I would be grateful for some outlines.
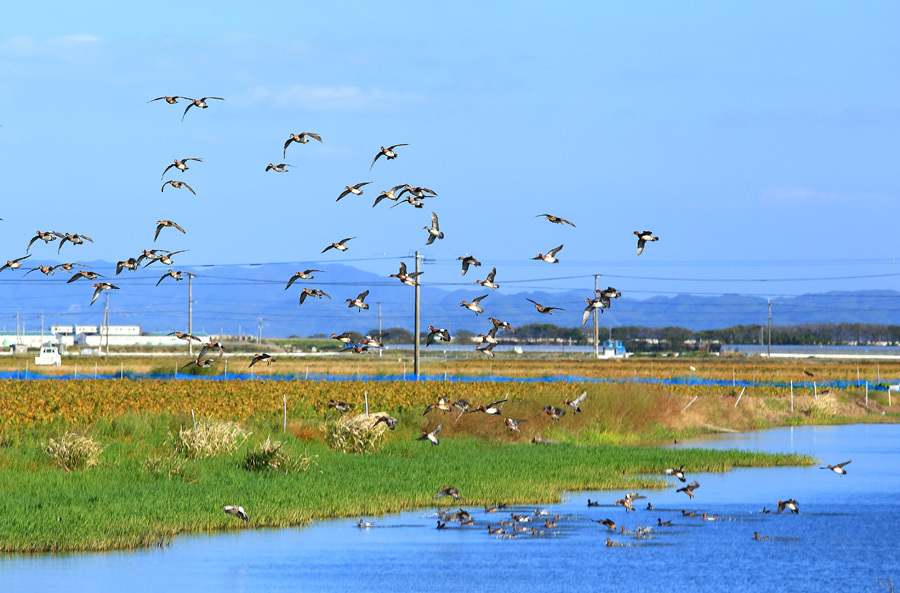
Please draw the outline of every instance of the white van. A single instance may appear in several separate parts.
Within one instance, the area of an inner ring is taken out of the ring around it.
[[[36,366],[43,365],[61,366],[61,357],[56,346],[45,345],[41,348],[39,356],[35,357],[34,363]]]

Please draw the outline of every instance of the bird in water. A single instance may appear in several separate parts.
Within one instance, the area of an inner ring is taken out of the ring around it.
[[[637,256],[641,255],[647,241],[658,241],[658,237],[653,236],[652,232],[646,230],[641,232],[635,231],[632,233],[638,237],[637,248]]]
[[[398,156],[394,151],[394,149],[400,146],[407,146],[408,144],[404,143],[392,145],[387,148],[386,149],[383,145],[374,158],[370,167],[370,171],[375,163],[381,156],[385,156],[388,161],[394,159]]]
[[[545,217],[549,222],[559,224],[567,224],[573,227],[577,226],[570,221],[566,219],[548,214],[540,214],[535,217]]]
[[[208,97],[203,97],[199,99],[192,99],[188,97],[179,97],[192,101],[186,108],[183,114],[182,121],[186,115],[186,114],[191,107],[198,107],[204,109],[208,107],[206,100],[208,99],[225,100],[220,97],[214,97],[210,96]]]
[[[843,476],[847,474],[846,470],[842,467],[848,464],[853,460],[847,460],[849,461],[834,465],[828,465],[825,467],[820,467],[820,469],[826,469],[831,470],[838,474]]]
[[[321,143],[322,141],[320,135],[309,132],[303,132],[299,134],[291,133],[289,139],[284,143],[283,158],[286,157],[286,150],[289,145],[294,142],[302,144],[308,143],[310,138],[317,140]]]

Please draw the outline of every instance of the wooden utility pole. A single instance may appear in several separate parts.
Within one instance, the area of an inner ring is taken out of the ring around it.
[[[595,359],[599,357],[599,319],[598,308],[595,307],[593,313],[593,351]],[[598,280],[599,275],[595,275],[594,290],[595,288],[594,298],[597,298]]]
[[[772,311],[771,301],[769,298],[768,305],[768,336],[767,357],[770,358],[771,356],[771,321],[772,315],[771,311]]]
[[[420,286],[421,282],[417,281],[415,287],[414,316],[415,314],[414,327],[414,368],[415,380],[419,381],[420,365]],[[420,265],[421,261],[420,254],[417,250],[415,256],[415,270],[417,279],[420,272]]]
[[[192,281],[193,275],[188,275],[189,298],[188,307],[188,332],[191,336],[193,334],[192,327]],[[192,347],[192,343],[193,339],[189,337],[187,341],[189,345],[189,353],[192,357],[193,352]]]

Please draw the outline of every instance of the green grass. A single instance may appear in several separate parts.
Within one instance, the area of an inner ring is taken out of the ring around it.
[[[435,505],[432,495],[444,484],[457,486],[466,505],[485,505],[499,502],[541,504],[559,500],[565,491],[602,489],[631,490],[663,487],[661,469],[683,464],[694,472],[726,470],[733,467],[812,464],[816,461],[805,456],[691,449],[674,450],[602,444],[602,438],[585,438],[578,441],[597,440],[599,444],[534,445],[443,433],[438,448],[415,440],[421,415],[417,410],[395,432],[386,432],[375,453],[355,455],[332,451],[318,438],[301,428],[282,433],[276,419],[250,420],[243,425],[252,436],[233,453],[193,460],[174,453],[178,429],[191,423],[190,418],[134,413],[80,427],[23,427],[5,432],[0,451],[0,550],[8,552],[48,552],[119,549],[163,545],[176,534],[242,529],[240,522],[220,511],[223,504],[241,504],[247,511],[253,528],[301,525],[320,518],[368,516]],[[70,472],[60,469],[44,451],[47,441],[70,429],[92,438],[104,446],[98,467]],[[249,454],[269,437],[282,443],[279,452],[291,461],[306,460],[306,464],[284,464],[285,471],[248,471],[245,467]]]

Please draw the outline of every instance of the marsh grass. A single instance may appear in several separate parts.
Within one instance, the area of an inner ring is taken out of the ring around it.
[[[99,464],[99,456],[103,449],[101,445],[92,439],[71,432],[67,432],[58,439],[50,438],[45,448],[47,455],[68,472],[90,468]]]
[[[250,434],[235,422],[206,419],[198,421],[194,427],[181,427],[174,439],[175,452],[189,459],[203,458],[232,453],[246,441]]]
[[[379,439],[386,429],[383,424],[374,425],[376,417],[359,414],[354,416],[344,415],[338,421],[326,423],[324,427],[327,443],[332,449],[345,453],[359,454],[375,452]]]
[[[269,436],[267,439],[246,453],[241,465],[245,470],[253,472],[266,471],[274,471],[287,473],[307,471],[316,463],[314,458],[303,454],[293,457],[284,453],[281,441],[274,441]]]

